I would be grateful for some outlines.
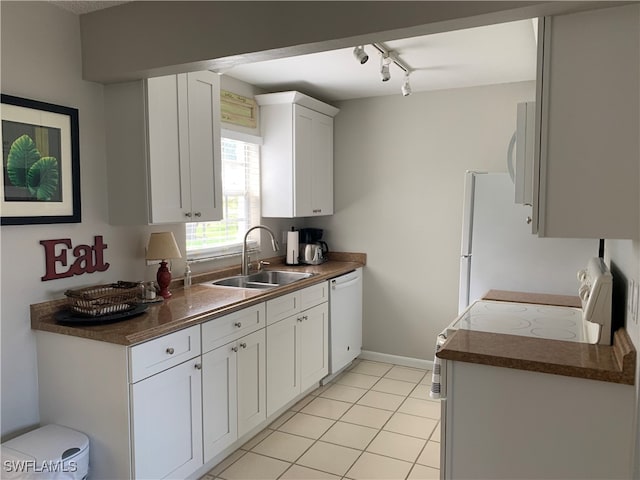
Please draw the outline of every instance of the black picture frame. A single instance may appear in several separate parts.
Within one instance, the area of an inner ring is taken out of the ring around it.
[[[78,109],[9,95],[0,94],[1,101],[2,175],[0,182],[0,225],[14,225],[76,223],[81,223],[81,206]]]

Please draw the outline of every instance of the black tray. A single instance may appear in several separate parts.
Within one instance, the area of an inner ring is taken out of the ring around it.
[[[132,318],[143,313],[149,308],[149,304],[136,304],[127,310],[105,315],[95,317],[83,315],[68,309],[59,311],[54,314],[54,318],[58,323],[78,325],[97,325],[116,322]]]

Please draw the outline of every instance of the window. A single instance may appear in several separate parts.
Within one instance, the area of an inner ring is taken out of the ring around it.
[[[186,223],[186,249],[189,258],[213,258],[237,254],[241,252],[244,235],[249,228],[260,223],[259,144],[259,139],[254,143],[229,138],[232,132],[224,132],[221,142],[222,160],[223,220],[212,222]],[[249,244],[250,250],[256,250],[259,246],[258,241],[252,239]]]

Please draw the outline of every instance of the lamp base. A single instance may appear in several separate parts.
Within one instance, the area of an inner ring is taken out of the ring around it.
[[[170,271],[167,267],[167,261],[161,261],[160,266],[157,273],[157,282],[160,289],[160,295],[166,299],[171,297],[172,295],[168,288],[170,284],[172,276]]]

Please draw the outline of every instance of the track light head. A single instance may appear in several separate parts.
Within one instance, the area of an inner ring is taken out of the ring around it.
[[[367,62],[369,58],[365,51],[363,46],[356,46],[355,48],[354,46],[353,54],[357,61],[361,64],[363,64]]]
[[[409,81],[409,73],[406,73],[405,76],[403,84],[401,88],[402,95],[406,97],[407,96],[411,95],[412,91]]]
[[[384,82],[388,81],[391,77],[390,72],[390,68],[389,68],[391,61],[390,57],[387,55],[381,55],[380,59],[380,65],[381,63],[380,70],[381,80]]]
[[[380,75],[381,73],[381,80],[384,82],[388,81],[390,78],[390,72],[389,65],[383,65],[381,68]]]

